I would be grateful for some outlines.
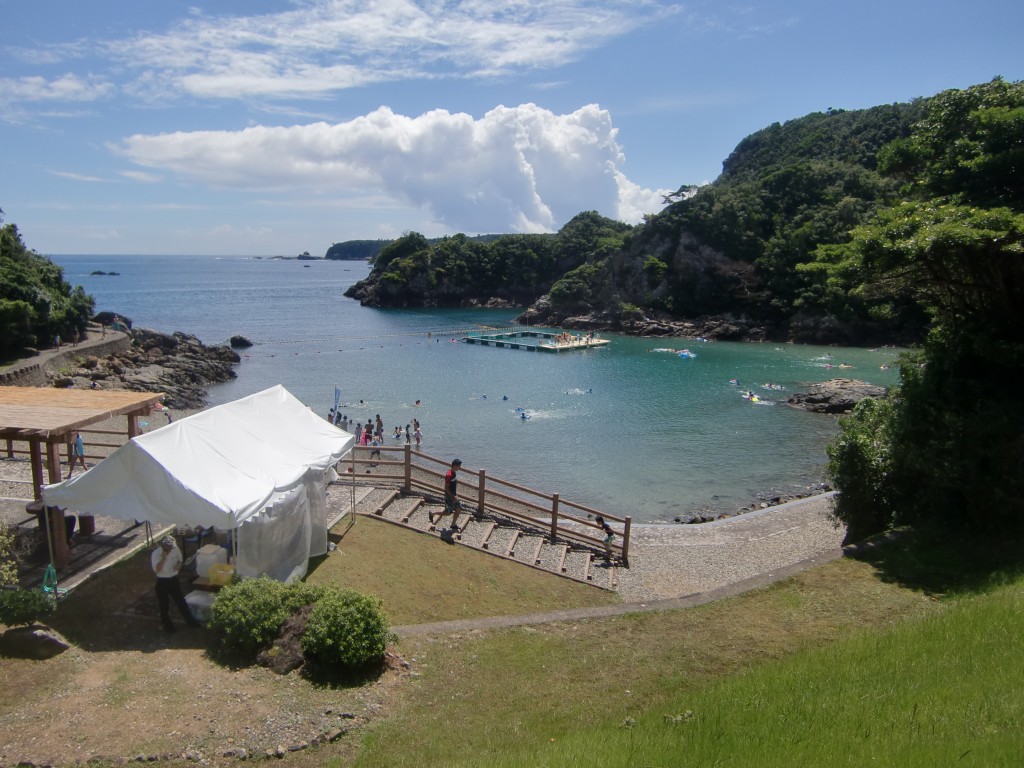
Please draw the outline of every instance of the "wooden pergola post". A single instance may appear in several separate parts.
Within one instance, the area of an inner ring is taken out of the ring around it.
[[[44,515],[49,527],[49,534],[51,538],[54,568],[58,570],[63,570],[67,567],[70,557],[64,509],[59,507],[44,507]],[[60,482],[62,478],[60,451],[61,437],[51,437],[46,440],[47,454],[47,463],[48,485]],[[40,490],[37,486],[36,491],[36,498],[41,498]],[[39,450],[37,442],[35,450]]]

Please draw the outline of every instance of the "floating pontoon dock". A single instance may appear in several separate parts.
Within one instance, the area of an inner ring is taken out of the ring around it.
[[[593,334],[576,335],[566,332],[559,333],[543,331],[518,330],[498,333],[472,333],[463,338],[466,343],[535,351],[556,352],[597,348],[610,344],[609,340],[600,338]]]

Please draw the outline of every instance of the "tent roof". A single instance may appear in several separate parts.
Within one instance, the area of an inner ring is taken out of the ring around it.
[[[145,413],[164,397],[163,393],[142,393],[123,390],[85,390],[32,387],[2,386],[0,390],[0,437],[22,440],[32,437],[47,438],[71,433],[94,423],[129,413]]]
[[[67,481],[42,488],[44,503],[89,513],[156,522],[234,528],[262,510],[272,500],[300,484],[309,469],[325,471],[350,450],[355,437],[326,422],[279,385],[248,397],[209,409],[130,440],[94,468]]]

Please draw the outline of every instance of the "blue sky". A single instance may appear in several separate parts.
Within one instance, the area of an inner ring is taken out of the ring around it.
[[[17,224],[27,245],[42,253],[320,255],[336,240],[395,237],[410,229],[428,234],[555,231],[580,210],[633,222],[659,209],[662,192],[714,180],[730,152],[743,137],[770,124],[833,108],[855,109],[912,99],[1001,77],[1024,79],[1024,3],[999,0],[841,3],[797,0],[741,4],[655,0],[330,0],[183,2],[0,0],[0,205],[7,221]]]

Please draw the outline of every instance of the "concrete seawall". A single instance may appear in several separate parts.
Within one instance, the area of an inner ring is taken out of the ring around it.
[[[126,333],[108,330],[104,337],[97,332],[91,330],[88,338],[76,345],[65,345],[58,349],[43,350],[37,355],[0,368],[0,386],[48,386],[47,375],[57,372],[69,365],[75,360],[91,355],[99,357],[126,352],[131,348],[131,339]]]

